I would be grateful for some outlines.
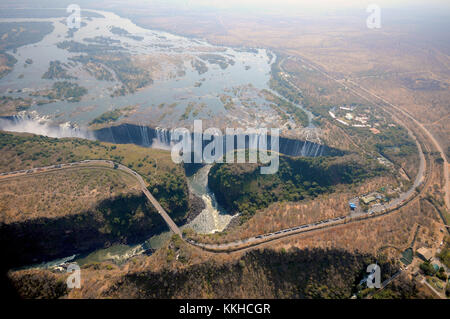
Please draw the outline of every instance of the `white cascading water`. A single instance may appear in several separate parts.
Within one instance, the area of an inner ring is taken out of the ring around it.
[[[195,194],[203,199],[206,207],[193,221],[185,226],[183,227],[193,228],[197,233],[209,234],[223,231],[228,225],[234,216],[222,212],[216,200],[213,192],[207,187],[209,172],[212,166],[211,165],[207,165],[198,170],[198,172],[191,177],[188,178],[190,190]]]
[[[318,144],[306,141],[307,142],[304,142],[300,151],[298,155],[305,157],[314,157],[321,156],[323,152],[323,148],[321,144]],[[297,152],[298,148],[298,146],[296,150]]]
[[[48,118],[44,116],[40,116],[35,112],[25,113],[24,111],[13,117],[12,120],[8,119],[0,119],[0,130],[12,132],[31,133],[33,134],[56,138],[75,137],[93,140],[94,136],[90,131],[82,129],[69,122],[66,122],[59,125],[52,124]]]
[[[169,150],[170,150],[172,145],[171,140],[171,132],[167,129],[157,127],[155,130],[156,134],[156,136],[153,140],[151,146],[154,148]]]
[[[253,134],[249,136],[249,149],[252,150],[258,150],[258,147],[260,135],[258,134]]]
[[[146,147],[149,147],[153,144],[150,141],[149,135],[149,131],[147,126],[145,126],[141,125],[140,128],[142,139],[142,145]]]

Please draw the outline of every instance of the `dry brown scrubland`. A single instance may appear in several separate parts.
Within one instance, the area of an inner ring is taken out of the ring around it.
[[[325,230],[288,239],[276,245],[277,247],[287,249],[291,247],[305,248],[310,247],[333,248],[341,248],[350,251],[356,251],[367,252],[375,255],[386,246],[394,246],[400,250],[404,250],[410,246],[412,236],[418,224],[421,226],[416,240],[416,247],[426,246],[431,248],[444,235],[439,231],[442,227],[438,218],[437,213],[433,207],[425,201],[420,201],[401,209],[396,213],[382,217],[336,227],[331,230]],[[388,257],[399,257],[399,251],[387,250],[392,255]]]
[[[407,110],[417,119],[427,125],[446,151],[449,145],[449,127],[446,123],[449,111],[449,91],[427,87],[420,89],[410,83],[420,84],[419,78],[436,81],[444,88],[449,84],[449,57],[442,48],[425,46],[422,35],[406,40],[407,36],[414,36],[413,30],[408,31],[408,26],[393,28],[386,26],[375,33],[364,28],[364,21],[333,19],[321,21],[305,17],[264,17],[229,15],[211,16],[173,14],[169,16],[162,16],[155,11],[139,14],[134,20],[139,24],[147,27],[167,30],[175,33],[203,37],[213,43],[240,46],[263,46],[306,58],[338,78],[349,78]],[[415,246],[431,246],[438,241],[442,235],[439,217],[434,207],[425,200],[417,200],[396,212],[386,216],[292,237],[266,245],[276,249],[295,247],[302,248],[320,247],[327,248],[335,247],[351,251],[357,250],[374,254],[383,249],[397,258],[398,250],[383,248],[390,245],[402,250],[411,244],[412,235],[420,224]],[[69,298],[100,297],[113,283],[124,275],[145,270],[182,269],[208,260],[220,263],[230,262],[243,254],[239,253],[214,255],[182,244],[176,252],[187,258],[187,263],[169,257],[169,248],[159,250],[150,257],[141,256],[134,258],[122,267],[105,264],[91,266],[83,270],[84,283],[81,290],[74,290],[69,293]],[[301,204],[275,204],[274,212],[280,216],[296,215],[291,220],[300,221],[308,210]],[[338,199],[331,196],[327,200],[316,202],[315,206],[329,207],[326,214],[339,214],[340,208],[334,213],[331,208]],[[254,229],[258,229],[265,220],[264,213],[255,215]],[[435,172],[432,180],[442,179]],[[22,276],[24,273],[15,273],[11,276]],[[137,13],[123,9],[123,13]],[[279,224],[285,221],[278,217]],[[278,207],[289,208],[282,210]]]
[[[289,72],[293,77],[291,80],[297,87],[301,89],[302,94],[306,100],[306,105],[313,107],[317,105],[336,106],[355,103],[364,105],[368,104],[366,100],[358,96],[351,94],[339,83],[325,76],[305,63],[299,63],[298,61],[290,59],[285,59],[282,64],[283,69]]]
[[[331,122],[327,121],[322,128],[321,138],[324,142],[326,144],[332,147],[348,151],[351,151],[356,149],[359,147],[353,139],[348,136],[343,129],[336,125]]]
[[[450,75],[441,78],[438,74],[435,77],[433,73],[423,72],[424,73],[400,76],[395,75],[388,77],[381,76],[354,80],[364,87],[368,88],[372,92],[383,97],[390,102],[401,107],[404,110],[408,112],[420,122],[426,126],[441,145],[448,158],[450,157],[450,125],[448,125],[450,118]],[[440,82],[440,88],[425,87],[416,89],[409,87],[405,83],[405,78],[409,81],[417,81],[422,78]]]
[[[259,250],[268,249],[279,251],[289,251],[290,248],[303,249],[321,248],[326,249],[339,249],[353,253],[366,253],[376,256],[381,253],[395,259],[399,258],[399,252],[411,245],[417,231],[414,249],[424,246],[431,247],[443,239],[442,225],[437,211],[426,199],[415,201],[396,212],[389,215],[323,230],[312,233],[301,234],[269,243],[258,247]],[[248,252],[244,251],[225,254],[212,254],[188,245],[178,240],[172,240],[163,248],[157,251],[151,256],[138,256],[131,259],[124,265],[119,266],[106,262],[99,264],[85,265],[82,270],[82,288],[64,292],[59,295],[65,298],[98,298],[123,297],[148,293],[144,291],[137,291],[134,285],[123,284],[126,278],[143,275],[147,271],[164,274],[188,271],[192,266],[210,263],[216,267],[234,264]],[[48,271],[36,270],[30,270],[10,273],[10,277],[16,285],[24,287],[17,290],[25,296],[43,296],[31,288],[44,286],[46,294],[53,296],[55,290],[59,291],[61,282],[65,282],[67,274],[52,274]],[[374,185],[366,184],[362,191],[367,191],[388,181],[380,179]],[[429,188],[433,188],[434,182],[440,181],[440,177],[433,175]],[[260,274],[251,274],[265,282],[267,278]],[[241,282],[238,287],[254,287],[249,283]],[[253,295],[258,296],[265,292],[261,291]],[[113,288],[119,284],[120,289]]]
[[[402,209],[397,213],[372,220],[344,225],[331,229],[326,229],[310,234],[302,234],[259,247],[260,250],[268,248],[279,252],[288,251],[292,248],[307,249],[319,248],[326,249],[340,249],[353,253],[367,253],[376,256],[381,253],[390,258],[398,258],[401,251],[409,247],[418,229],[414,247],[430,247],[436,242],[441,240],[444,234],[439,231],[441,227],[437,221],[437,214],[433,207],[425,201],[416,201],[415,203]],[[121,267],[108,263],[85,265],[82,269],[82,287],[67,292],[66,298],[103,298],[131,296],[148,293],[137,291],[134,285],[123,284],[129,277],[145,275],[145,271],[165,274],[169,272],[175,274],[192,269],[193,266],[209,263],[217,270],[220,266],[234,263],[243,256],[246,252],[239,252],[227,254],[212,254],[187,245],[182,242],[171,241],[165,248],[159,250],[152,256],[140,256],[133,258]],[[67,274],[52,274],[48,271],[33,271],[28,270],[11,273],[10,277],[17,283],[35,280],[38,285],[42,285],[42,278],[52,278],[51,286],[58,287],[58,283],[65,281]],[[266,276],[262,274],[251,274],[250,278],[261,278],[261,282],[268,282]],[[238,287],[253,287],[255,283],[246,283],[244,276]],[[254,296],[260,296],[269,290],[262,291],[254,292]],[[174,251],[179,258],[173,258]],[[119,284],[119,290],[114,289]],[[194,291],[191,295],[198,295]],[[55,288],[49,290],[54,292]]]
[[[413,238],[417,234],[414,244],[414,249],[422,247],[433,247],[436,243],[440,242],[445,234],[438,211],[425,199],[418,199],[396,212],[389,215],[310,233],[302,234],[279,240],[260,246],[256,249],[273,249],[277,251],[288,251],[292,248],[301,249],[321,248],[326,249],[340,249],[351,252],[360,253],[368,253],[375,256],[383,254],[390,258],[399,259],[401,251],[413,245]],[[149,257],[141,256],[131,259],[128,263],[121,267],[116,266],[106,263],[86,267],[83,271],[83,279],[85,283],[81,290],[74,290],[68,293],[68,298],[101,298],[114,296],[118,297],[136,293],[136,287],[124,285],[120,290],[111,295],[118,282],[122,283],[126,275],[134,276],[150,269],[154,272],[167,271],[175,273],[191,267],[209,262],[215,265],[223,265],[235,262],[244,255],[246,251],[227,254],[212,254],[187,245],[182,242],[175,246],[172,242]],[[425,192],[432,191],[436,185],[441,183],[441,177],[434,168]],[[17,279],[23,278],[28,273],[14,273]],[[174,253],[183,258],[174,258]],[[66,275],[59,275],[61,280]],[[40,276],[38,271],[35,276]],[[257,277],[260,275],[252,274]]]
[[[106,199],[135,192],[139,195],[140,187],[135,177],[121,171],[98,167],[96,168],[77,168],[51,172],[35,175],[31,175],[15,178],[0,180],[0,223],[6,223],[23,222],[39,218],[58,218],[69,215],[76,214],[86,211]]]
[[[236,13],[219,12],[215,14],[190,12],[186,13],[173,11],[171,16],[164,16],[153,8],[150,12],[132,12],[125,9],[120,10],[123,15],[134,13],[133,21],[145,27],[161,29],[180,34],[205,38],[212,43],[225,45],[266,47],[295,56],[303,57],[326,70],[334,77],[340,79],[351,79],[409,112],[418,120],[427,126],[450,157],[450,126],[446,125],[450,111],[450,49],[442,34],[442,30],[429,30],[414,21],[404,21],[400,23],[390,20],[384,23],[381,29],[375,31],[366,28],[364,17],[335,16],[321,17],[308,16],[304,14],[292,15],[244,15]],[[434,32],[432,37],[429,32]]]
[[[369,110],[377,119],[377,123],[386,124],[391,122],[390,115],[383,111],[379,106],[364,99],[345,88],[346,82],[337,83],[316,70],[312,68],[302,61],[285,60],[283,64],[284,68],[289,70],[294,77],[293,81],[298,88],[302,91],[305,98],[305,104],[313,108],[316,106],[320,109],[319,113],[328,115],[328,111],[331,106],[350,105],[353,103],[361,104],[364,110]],[[322,138],[328,145],[332,145],[338,148],[353,150],[357,150],[364,149],[366,145],[371,144],[370,137],[374,135],[366,128],[358,129],[367,132],[366,135],[355,134],[354,129],[348,131],[338,126],[334,120],[326,118],[321,118],[323,128],[324,126]],[[418,154],[411,154],[407,156],[398,156],[391,154],[391,160],[398,164],[406,172],[411,180],[417,175],[418,171],[417,164],[419,160]]]
[[[353,189],[349,189],[343,185],[338,186],[336,192],[331,194],[321,195],[312,200],[307,200],[299,202],[279,202],[271,204],[269,207],[256,213],[251,219],[242,225],[231,229],[229,232],[212,235],[192,235],[196,240],[207,243],[217,243],[230,242],[260,235],[319,221],[349,215],[349,200],[355,197],[355,194],[363,194],[377,190],[387,185],[395,185],[397,182],[394,177],[386,176],[374,178]]]
[[[382,252],[390,257],[399,257],[399,252],[411,246],[415,232],[418,227],[417,237],[414,244],[414,248],[427,247],[432,248],[442,241],[447,231],[438,209],[445,213],[445,209],[440,205],[435,206],[426,198],[426,194],[430,194],[437,198],[442,198],[443,179],[440,173],[442,168],[441,164],[436,163],[436,155],[431,155],[428,164],[428,180],[424,187],[422,195],[407,205],[388,215],[319,231],[312,233],[308,233],[280,241],[274,247],[289,249],[290,247],[305,248],[317,247],[322,248],[340,248],[350,251],[356,251],[365,252],[376,255],[377,253]],[[394,247],[397,249],[384,249],[388,247]]]
[[[130,298],[138,293],[134,287],[123,286],[119,295],[112,295],[110,291],[115,284],[124,280],[125,276],[139,274],[146,271],[150,271],[154,273],[180,272],[186,270],[195,265],[199,265],[207,263],[213,263],[217,266],[233,263],[243,255],[243,253],[237,253],[230,255],[219,255],[208,253],[185,244],[181,243],[176,250],[177,254],[186,258],[188,262],[181,262],[173,258],[169,260],[169,254],[174,245],[171,241],[164,248],[160,249],[150,256],[141,255],[130,259],[126,264],[119,266],[109,262],[95,263],[86,265],[81,268],[81,289],[66,290],[57,297],[73,299],[86,298]],[[9,273],[9,277],[17,289],[19,295],[27,298],[46,295],[53,297],[58,287],[59,283],[66,281],[68,274],[62,273],[53,273],[47,270],[24,270]],[[47,288],[35,293],[34,287],[43,287]],[[44,281],[48,281],[47,285]]]

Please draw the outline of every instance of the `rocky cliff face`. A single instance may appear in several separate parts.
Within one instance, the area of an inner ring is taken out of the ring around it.
[[[29,220],[25,222],[0,225],[0,245],[10,267],[14,267],[51,260],[110,246],[115,243],[124,243],[131,244],[143,241],[155,234],[166,230],[167,226],[159,215],[148,203],[144,195],[128,195],[102,201],[93,209],[77,214],[54,219],[44,218]]]
[[[172,134],[170,130],[158,128],[152,128],[144,126],[140,126],[131,124],[122,124],[119,125],[101,129],[94,131],[94,137],[100,141],[122,144],[133,144],[150,147],[154,146],[170,148]],[[328,147],[328,146],[306,141],[297,140],[280,137],[279,142],[279,149],[280,153],[290,156],[317,157],[318,156],[332,156],[343,155],[342,151]],[[246,148],[252,147],[249,145],[256,145],[255,140],[256,136],[246,137]],[[224,149],[226,149],[226,139],[224,136]],[[268,146],[270,148],[270,140]],[[204,143],[204,146],[208,143]],[[236,137],[235,144],[236,146]]]
[[[377,260],[374,256],[335,249],[328,250],[318,249],[308,249],[304,250],[294,249],[287,252],[278,252],[270,250],[258,251],[252,251],[237,260],[223,264],[219,264],[211,261],[175,271],[164,270],[157,272],[146,270],[125,275],[112,284],[110,289],[100,297],[139,298],[349,298],[362,278],[366,275],[365,271],[367,266]],[[378,263],[382,269],[382,279],[387,278],[395,272],[394,265],[386,260]]]
[[[378,165],[368,165],[361,159],[355,159],[351,156],[340,157],[296,158],[281,156],[278,171],[272,175],[260,175],[259,164],[235,164],[217,163],[211,168],[208,178],[208,185],[216,196],[218,202],[230,212],[241,212],[241,217],[244,221],[252,216],[260,209],[267,208],[272,202],[287,201],[297,202],[309,198],[313,198],[321,194],[333,192],[335,185],[342,184],[349,185],[360,182],[372,177],[386,173],[385,169]]]
[[[162,128],[154,128],[127,123],[91,131],[65,125],[57,126],[53,126],[48,123],[42,123],[42,120],[25,117],[14,116],[12,117],[0,117],[0,129],[32,133],[37,134],[46,134],[53,137],[78,137],[91,139],[118,144],[133,144],[146,147],[170,148],[172,135],[170,130]],[[279,152],[285,155],[298,157],[337,156],[345,154],[344,152],[327,146],[311,142],[280,137],[279,142]],[[258,145],[257,135],[246,136],[246,149],[250,148],[254,145]],[[223,138],[224,151],[226,148],[226,137]],[[203,148],[209,143],[204,142]],[[267,147],[270,148],[270,139]],[[235,136],[235,145],[237,144]]]

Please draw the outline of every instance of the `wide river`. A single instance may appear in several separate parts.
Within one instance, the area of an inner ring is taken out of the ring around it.
[[[45,105],[35,105],[30,110],[49,117],[59,122],[68,121],[81,125],[87,124],[93,119],[107,111],[128,106],[138,106],[137,111],[127,119],[142,125],[167,127],[174,126],[190,103],[206,106],[198,110],[195,117],[213,117],[226,111],[219,97],[222,94],[232,95],[233,89],[244,87],[250,84],[257,90],[268,89],[271,67],[276,57],[264,49],[238,49],[212,45],[205,41],[175,35],[165,32],[150,30],[139,27],[129,20],[110,12],[94,11],[103,17],[84,18],[82,27],[69,38],[65,18],[34,19],[0,19],[0,22],[52,22],[54,30],[37,43],[20,47],[15,51],[8,52],[18,60],[12,72],[0,80],[0,91],[1,95],[28,97],[30,92],[50,88],[58,79],[41,79],[52,61],[59,61],[67,67],[70,75],[78,78],[69,80],[88,89],[88,93],[80,102],[72,103],[61,101]],[[71,58],[82,55],[106,54],[103,52],[87,53],[81,52],[72,52],[57,47],[58,43],[71,40],[88,46],[97,37],[107,39],[110,46],[118,46],[121,53],[146,62],[142,68],[148,67],[153,80],[153,84],[132,94],[111,97],[111,93],[121,85],[116,77],[113,81],[98,80],[87,72],[80,63],[72,63]],[[255,95],[251,99],[262,109],[267,108],[267,102],[259,96]],[[198,72],[191,61],[203,61],[208,69],[204,72]],[[211,60],[208,55],[228,61],[227,65],[223,67]],[[112,28],[120,28],[124,34],[112,33]],[[168,112],[161,104],[176,106]],[[27,64],[26,59],[31,59],[33,63]]]
[[[51,22],[55,29],[38,43],[26,45],[8,53],[18,60],[12,72],[0,80],[0,95],[28,98],[34,92],[51,88],[53,84],[61,79],[42,79],[52,61],[60,61],[75,78],[70,80],[88,89],[88,93],[78,102],[59,101],[43,105],[34,104],[27,112],[40,120],[45,119],[46,123],[59,124],[63,127],[83,127],[105,112],[134,105],[134,111],[128,115],[126,121],[145,126],[160,127],[175,127],[197,118],[216,120],[238,121],[242,124],[271,127],[275,112],[263,95],[259,94],[263,89],[278,95],[269,88],[272,64],[276,61],[276,55],[265,49],[241,49],[213,45],[201,39],[193,39],[164,32],[141,28],[130,21],[110,12],[90,11],[97,13],[98,17],[83,18],[83,26],[69,37],[65,18],[45,18],[0,19],[0,22]],[[71,58],[87,54],[58,48],[58,43],[71,40],[88,46],[97,37],[108,38],[112,45],[118,45],[124,54],[154,63],[154,68],[149,66],[152,76],[153,84],[128,95],[111,97],[111,93],[121,85],[116,76],[113,81],[96,80],[80,63],[73,63]],[[208,234],[224,230],[233,217],[225,212],[217,203],[213,193],[208,189],[207,179],[210,166],[205,166],[188,179],[190,191],[203,199],[206,207],[193,221],[183,227],[189,227],[200,233]],[[86,256],[72,256],[80,264],[105,260],[114,260],[119,262],[150,249],[158,249],[170,236],[169,232],[154,236],[142,244],[131,246],[119,245],[93,252]],[[64,130],[62,136],[60,131],[42,130],[33,125],[6,128],[12,131],[21,131],[57,137],[71,136],[71,132]],[[239,107],[232,112],[226,110],[223,98],[225,94]],[[199,60],[204,63],[208,69],[200,72],[192,63]],[[187,108],[193,104],[200,106],[196,111],[183,118]],[[68,258],[38,266],[45,267],[74,259]],[[227,62],[225,66],[214,62],[218,57]],[[112,32],[113,28],[120,28],[123,33]],[[34,63],[26,63],[30,58]],[[310,124],[312,115],[308,113]]]
[[[162,233],[152,236],[147,240],[140,244],[130,245],[119,244],[103,249],[99,249],[92,252],[83,254],[70,256],[63,258],[23,267],[23,269],[43,268],[47,269],[69,262],[75,262],[80,266],[91,263],[107,261],[112,261],[120,265],[124,262],[133,257],[160,248],[173,234],[170,230]],[[191,192],[202,198],[206,207],[199,215],[190,222],[179,228],[182,229],[190,228],[201,234],[210,234],[222,231],[226,228],[234,216],[226,213],[218,204],[213,193],[209,189],[207,185],[208,175],[211,166],[207,165],[200,169],[193,175],[188,178],[188,184]]]

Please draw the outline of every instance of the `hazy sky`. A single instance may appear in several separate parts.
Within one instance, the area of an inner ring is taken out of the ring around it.
[[[314,13],[322,14],[341,11],[365,11],[369,4],[373,3],[378,5],[383,9],[396,9],[400,12],[411,11],[420,12],[420,10],[430,11],[434,11],[443,15],[450,15],[450,0],[100,0],[96,1],[88,0],[17,0],[13,1],[9,0],[0,0],[0,5],[13,6],[27,6],[25,5],[48,7],[63,6],[67,3],[76,3],[82,6],[100,6],[104,5],[108,7],[115,6],[125,6],[130,8],[143,7],[171,7],[177,9],[188,10],[215,9],[237,11],[245,11],[296,14],[315,12]]]
[[[0,0],[0,5],[8,7],[25,7],[29,6],[48,7],[62,7],[70,3],[77,3],[82,7],[99,9],[118,8],[124,8],[132,10],[145,9],[143,10],[162,9],[180,10],[188,13],[201,11],[234,12],[254,15],[267,14],[294,16],[337,16],[363,18],[367,16],[366,9],[370,4],[378,4],[382,10],[383,18],[389,18],[393,20],[410,19],[414,20],[418,18],[430,22],[437,20],[450,20],[450,0],[99,0],[95,1],[89,0],[14,0]]]
[[[377,4],[381,7],[389,8],[426,7],[444,8],[442,7],[450,8],[450,0],[136,0],[142,3],[162,2],[165,3],[176,3],[182,5],[196,7],[206,7],[226,9],[252,8],[271,9],[305,9],[309,8],[314,9],[342,9],[349,8],[353,9],[366,8],[369,4],[373,3]]]

